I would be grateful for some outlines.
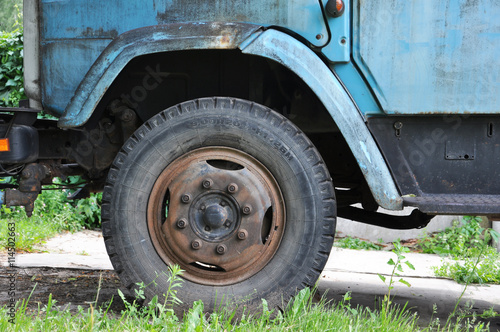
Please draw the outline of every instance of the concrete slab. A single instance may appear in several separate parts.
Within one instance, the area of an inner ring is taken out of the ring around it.
[[[57,253],[32,253],[30,254],[17,254],[14,266],[21,268],[46,267],[60,268],[77,269],[102,270],[114,270],[107,254],[89,256],[73,254]]]
[[[43,253],[16,254],[14,266],[21,268],[46,267],[77,269],[100,270],[114,270],[107,254],[103,238],[101,232],[88,230],[75,233],[64,233],[48,240],[44,243],[35,247],[35,249]],[[1,266],[6,266],[8,261],[4,261]]]
[[[344,249],[334,247],[331,252],[326,266],[325,271],[336,272],[346,272],[391,275],[393,267],[386,263],[392,258],[395,262],[397,257],[392,251],[371,251]],[[436,255],[413,253],[409,253],[404,256],[416,269],[412,270],[407,266],[403,264],[403,271],[399,273],[404,276],[435,278],[432,267],[441,265],[444,259]]]
[[[457,283],[451,279],[435,277],[432,271],[432,267],[442,265],[443,259],[438,256],[414,253],[409,253],[404,256],[414,265],[415,271],[404,266],[401,278],[410,283],[411,288],[399,282],[395,283],[391,293],[395,303],[407,306],[418,313],[424,326],[433,318],[447,319],[448,314],[453,311],[457,301],[464,292],[460,305],[462,308],[468,303],[473,303],[473,311],[482,312],[492,307],[498,312],[500,308],[500,285],[469,285],[464,293],[465,286]],[[388,293],[388,284],[393,268],[386,263],[391,258],[396,259],[396,254],[386,251],[367,251],[333,248],[328,262],[321,276],[318,289],[329,300],[341,301],[346,292],[351,292],[353,306],[360,305],[376,309],[384,295]],[[381,280],[379,274],[386,277],[386,284]],[[500,324],[500,320],[496,319],[493,323]],[[400,277],[395,277],[397,282]]]

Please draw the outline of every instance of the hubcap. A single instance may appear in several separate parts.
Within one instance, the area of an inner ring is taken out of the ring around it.
[[[185,270],[184,277],[189,280],[206,285],[228,285],[247,279],[262,269],[274,255],[279,246],[285,227],[285,211],[282,197],[278,184],[270,172],[252,156],[235,149],[223,147],[211,147],[194,150],[177,159],[160,174],[151,193],[147,210],[149,231],[156,250],[162,259],[168,264],[178,264]]]

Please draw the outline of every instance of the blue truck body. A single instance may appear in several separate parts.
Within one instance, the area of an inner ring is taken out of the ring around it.
[[[188,270],[186,278],[197,290],[232,292],[232,286],[261,277],[263,273],[288,275],[290,268],[271,269],[276,260],[298,250],[287,266],[300,265],[287,284],[270,295],[263,285],[256,296],[269,297],[311,284],[324,264],[333,236],[336,215],[385,227],[403,229],[425,226],[434,214],[500,214],[500,70],[500,2],[493,0],[408,0],[293,0],[289,1],[167,0],[30,0],[24,2],[25,56],[25,88],[28,101],[19,109],[2,117],[1,131],[20,152],[0,151],[1,176],[19,176],[19,188],[7,188],[1,198],[7,205],[24,205],[29,211],[42,187],[54,178],[77,174],[88,182],[74,197],[83,197],[91,191],[104,191],[103,226],[112,262],[129,284],[149,278],[136,271],[154,271],[143,265],[122,268],[131,261],[129,248],[142,252],[137,243],[147,242],[165,263],[179,263]],[[157,189],[136,188],[137,182],[149,183],[150,177],[121,180],[136,167],[144,167],[160,181],[171,181],[154,171],[155,167],[185,178],[183,184],[198,194],[183,192],[180,208],[171,202],[174,185],[163,193],[161,228],[155,227],[152,202],[158,202]],[[254,237],[249,230],[230,226],[254,210],[233,197],[241,187],[258,188],[263,181],[271,189],[276,182],[284,197],[270,189],[255,194],[252,206],[260,206],[262,237]],[[249,245],[239,258],[226,258],[228,248],[253,238],[262,249],[256,263]],[[198,172],[194,160],[204,155],[207,147],[220,157]],[[218,182],[229,181],[241,169],[256,169],[239,184],[225,183],[226,189],[214,189]],[[409,205],[417,208],[410,216],[394,217],[376,212],[379,207],[398,211]],[[285,175],[287,167],[274,165],[268,148],[276,152],[275,160],[286,159],[294,175]],[[285,223],[304,237],[297,241],[279,230]],[[264,109],[269,111],[259,130],[251,126]],[[39,109],[56,117],[57,122],[35,118]],[[155,158],[137,151],[152,146],[161,157]],[[261,152],[250,144],[261,135],[265,138]],[[213,133],[198,126],[203,121],[217,124]],[[175,251],[190,241],[189,258]],[[287,185],[288,181],[301,187],[301,198]],[[199,249],[203,246],[214,249],[214,255],[207,257]],[[232,130],[243,123],[253,134]],[[189,219],[180,212],[187,206],[200,212],[189,212]],[[121,215],[125,208],[135,215],[129,220]],[[128,227],[138,230],[137,236],[122,232]],[[189,117],[202,109],[210,109],[198,118]],[[192,176],[203,188],[191,189]],[[185,159],[194,161],[171,170]],[[270,173],[258,171],[261,161]],[[280,124],[275,134],[267,125]],[[178,123],[185,125],[185,130],[174,129]],[[192,237],[180,235],[187,228]],[[133,207],[119,206],[118,199]],[[294,279],[303,273],[305,282]],[[169,145],[178,147],[161,153]],[[167,156],[181,154],[175,161]],[[244,158],[232,149],[246,153]]]

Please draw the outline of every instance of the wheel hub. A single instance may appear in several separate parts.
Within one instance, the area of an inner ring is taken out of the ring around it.
[[[262,269],[274,255],[279,246],[285,228],[285,213],[282,196],[276,181],[267,169],[254,158],[238,150],[222,147],[212,147],[194,150],[177,159],[162,172],[154,186],[148,204],[148,226],[155,249],[163,260],[169,264],[178,264],[185,270],[184,277],[189,280],[203,284],[214,285],[226,285],[245,280]]]
[[[190,207],[189,215],[191,220],[194,233],[204,240],[211,242],[219,242],[226,239],[235,233],[240,223],[240,219],[239,206],[235,199],[224,193],[219,191],[212,190],[206,193],[202,193]]]

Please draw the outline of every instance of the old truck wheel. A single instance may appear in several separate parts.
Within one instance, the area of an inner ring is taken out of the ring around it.
[[[170,264],[179,264],[183,270],[184,284],[177,294],[183,303],[177,310],[185,310],[195,301],[201,299],[210,312],[222,301],[244,304],[247,309],[258,309],[262,298],[266,298],[272,307],[280,306],[301,288],[314,285],[327,260],[333,240],[336,210],[333,187],[327,170],[318,152],[305,135],[284,117],[265,107],[243,100],[228,98],[208,98],[187,102],[168,109],[148,120],[125,144],[110,170],[103,197],[103,231],[108,252],[115,269],[126,286],[132,287],[139,282],[149,285],[146,290],[147,297],[164,294],[168,284],[168,276],[164,273]]]

